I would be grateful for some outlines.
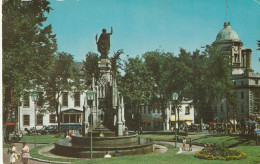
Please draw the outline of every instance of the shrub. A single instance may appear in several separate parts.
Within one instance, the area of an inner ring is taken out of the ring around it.
[[[244,159],[248,156],[243,152],[242,152],[235,150],[229,150],[229,149],[217,146],[214,147],[208,146],[201,151],[196,153],[195,156],[196,158],[212,160],[237,160]]]

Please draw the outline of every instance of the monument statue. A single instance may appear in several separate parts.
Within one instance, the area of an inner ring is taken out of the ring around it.
[[[104,29],[103,28],[102,33],[99,38],[97,42],[97,34],[96,37],[96,41],[97,47],[98,53],[99,51],[101,55],[101,59],[107,59],[108,57],[108,53],[110,49],[110,35],[112,35],[113,31],[112,26],[111,28],[111,32],[109,33],[106,32],[106,29]]]

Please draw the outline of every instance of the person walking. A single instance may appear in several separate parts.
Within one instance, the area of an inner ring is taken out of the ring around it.
[[[186,150],[186,137],[183,137],[183,150],[182,148],[183,151]]]
[[[29,159],[29,147],[25,144],[27,143],[23,142],[23,146],[21,152],[22,150],[21,157],[21,162],[23,162],[23,164],[27,164]]]
[[[192,139],[190,137],[189,147],[189,151],[192,151]]]
[[[7,154],[10,154],[9,163],[10,164],[15,164],[17,158],[17,154],[15,153],[17,153],[16,148],[14,145],[14,143],[10,143],[10,147],[8,149]]]

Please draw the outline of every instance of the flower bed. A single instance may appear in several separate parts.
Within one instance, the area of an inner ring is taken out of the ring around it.
[[[196,157],[201,159],[216,160],[238,160],[247,158],[247,155],[243,152],[242,152],[235,150],[229,150],[229,149],[217,146],[214,147],[208,146],[201,151],[196,153],[195,156]]]

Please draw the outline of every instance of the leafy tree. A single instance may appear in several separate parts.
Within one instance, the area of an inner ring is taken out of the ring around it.
[[[162,113],[164,124],[165,125],[165,121],[166,115],[165,110],[167,106],[167,102],[170,100],[172,92],[172,86],[170,82],[171,78],[171,71],[172,65],[174,62],[174,57],[172,53],[167,53],[158,50],[154,51],[146,52],[143,56],[144,60],[145,58],[145,63],[148,69],[148,70],[152,72],[152,77],[154,80],[153,90],[152,94],[153,102],[156,102]],[[164,126],[163,126],[164,129],[166,127]]]
[[[143,60],[138,56],[134,58],[128,58],[124,65],[125,65],[124,70],[125,74],[122,79],[122,84],[121,91],[124,96],[125,104],[130,104],[130,108],[134,108],[134,111],[138,116],[139,112],[139,106],[142,104],[149,104],[151,99],[152,92],[152,88],[154,84],[154,80],[152,78],[151,73],[148,69]],[[141,120],[140,119],[135,121],[136,124],[132,126],[136,126],[136,128],[140,126],[140,122]],[[130,114],[130,112],[126,110],[126,114]],[[126,116],[127,117],[130,115]]]
[[[86,55],[86,61],[84,61],[84,70],[85,82],[86,86],[91,86],[92,82],[92,78],[94,74],[95,79],[98,79],[99,75],[98,62],[99,58],[98,54],[92,52],[88,52]]]
[[[47,19],[46,15],[50,12],[51,8],[49,6],[50,3],[46,0],[37,1],[21,2],[21,0],[10,0],[3,2],[3,18],[2,22],[3,26],[3,31],[2,35],[3,43],[3,82],[4,94],[3,105],[4,125],[8,118],[11,104],[20,105],[20,98],[24,91],[35,87],[35,83],[40,83],[42,78],[46,76],[46,70],[48,70],[51,61],[57,48],[55,36],[52,32],[52,28],[50,24],[45,26],[43,24]]]
[[[80,75],[80,71],[76,66],[72,55],[64,52],[60,53],[58,53],[51,65],[51,69],[48,73],[48,78],[46,78],[43,84],[44,93],[46,93],[45,99],[48,103],[47,107],[47,111],[55,113],[57,117],[58,123],[58,127],[60,133],[60,124],[61,120],[60,115],[61,104],[59,100],[60,100],[61,97],[63,92],[73,93],[76,92],[81,92],[83,89],[81,82],[82,76]]]
[[[258,48],[257,50],[260,50],[260,40],[257,40],[258,44],[257,42]]]

